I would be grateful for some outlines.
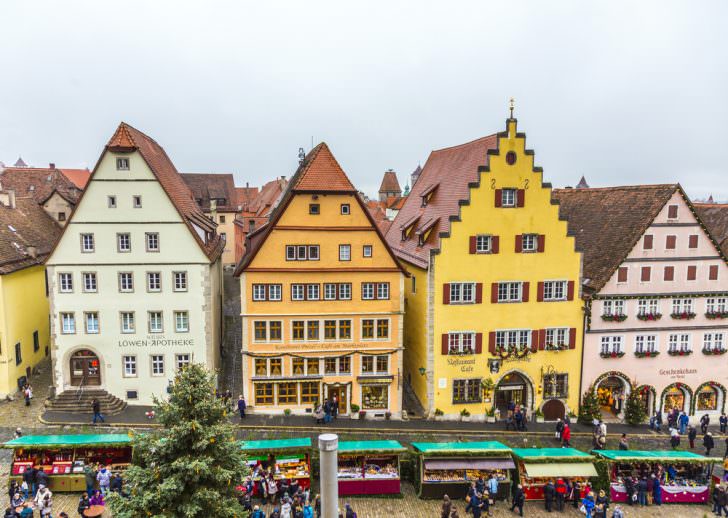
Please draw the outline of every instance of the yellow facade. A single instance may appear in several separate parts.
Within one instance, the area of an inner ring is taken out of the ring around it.
[[[39,265],[16,271],[12,273],[0,276],[0,395],[12,394],[18,390],[18,379],[24,376],[29,376],[30,371],[45,357],[49,343],[49,304],[45,289],[45,273],[43,265]],[[21,358],[16,355],[19,349]]]
[[[461,204],[459,218],[451,223],[450,232],[441,238],[439,252],[431,255],[428,270],[406,265],[416,281],[407,285],[406,350],[405,367],[410,384],[427,411],[455,418],[464,410],[477,417],[496,404],[504,414],[510,401],[523,404],[530,415],[540,410],[551,416],[569,411],[578,412],[583,326],[583,314],[579,294],[581,256],[575,249],[574,237],[567,236],[567,222],[559,220],[558,205],[551,204],[551,186],[542,184],[542,172],[533,165],[534,155],[525,151],[525,136],[516,132],[516,120],[508,119],[506,132],[498,135],[497,151],[489,155],[489,164],[479,175],[479,184],[469,188],[469,203]],[[468,283],[481,292],[478,303],[447,302],[444,292],[455,283]],[[450,334],[473,332],[472,342],[479,341],[479,351],[474,343],[475,354],[451,354]],[[498,283],[520,283],[522,302],[499,302]],[[498,236],[497,253],[473,253],[471,241],[478,236]],[[541,301],[541,283],[552,282],[547,291],[564,289],[563,300]],[[532,235],[543,241],[543,251],[525,252],[523,235]],[[472,389],[470,396],[462,397],[468,386],[490,379],[497,388],[488,392]],[[522,198],[522,206],[506,207],[503,192],[509,188]],[[499,345],[513,343],[517,344],[510,354]],[[517,252],[516,239],[520,239],[521,250]],[[555,342],[563,345],[551,351]]]
[[[281,212],[273,216],[269,231],[253,257],[240,271],[243,331],[243,376],[248,406],[254,413],[311,412],[317,402],[337,396],[340,414],[349,414],[358,407],[368,414],[383,417],[388,411],[395,417],[401,413],[403,294],[404,274],[374,226],[355,192],[295,192],[295,184],[282,202]],[[306,256],[310,256],[310,247],[318,247],[313,260],[290,260],[289,246],[306,247]],[[270,286],[279,286],[281,300],[254,300],[262,297],[270,299]],[[340,255],[342,245],[350,247],[350,259],[344,261]],[[293,287],[303,285],[305,300],[298,300]],[[376,297],[370,301],[367,293],[373,283]],[[317,205],[318,209],[312,213],[311,205]]]

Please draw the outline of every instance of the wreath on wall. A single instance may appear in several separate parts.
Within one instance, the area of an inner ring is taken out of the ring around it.
[[[520,349],[515,345],[506,345],[497,349],[497,355],[503,360],[504,360],[510,357],[519,359],[525,357],[529,354],[530,350],[527,346]]]

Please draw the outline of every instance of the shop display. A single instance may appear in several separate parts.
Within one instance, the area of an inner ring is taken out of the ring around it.
[[[404,452],[405,448],[396,441],[357,441],[347,442],[339,442],[338,472],[339,488],[339,494],[344,495],[371,494],[395,494],[401,491],[399,475],[399,453]]]
[[[588,454],[572,448],[513,448],[513,454],[518,462],[519,481],[523,487],[525,496],[527,500],[543,499],[543,488],[549,481],[554,482],[560,478],[564,480],[568,479],[571,483],[578,482],[583,485],[591,483],[591,479],[598,476],[593,463],[594,458]]]
[[[306,489],[310,487],[311,472],[310,465],[310,452],[312,447],[310,438],[295,438],[289,439],[250,441],[241,442],[241,449],[245,451],[247,458],[247,463],[251,468],[253,480],[258,481],[263,475],[267,477],[272,476],[280,485],[282,480],[297,480],[300,487]]]
[[[712,411],[717,410],[718,406],[718,393],[714,388],[710,387],[704,387],[697,395],[696,410],[701,411]]]

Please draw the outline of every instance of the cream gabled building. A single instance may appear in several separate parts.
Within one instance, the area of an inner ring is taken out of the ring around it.
[[[81,386],[103,390],[131,404],[151,404],[153,395],[163,396],[177,369],[188,362],[202,363],[212,370],[219,367],[221,304],[221,255],[224,244],[217,233],[215,224],[204,215],[166,153],[153,139],[123,122],[106,146],[74,211],[46,265],[50,298],[52,357],[56,392],[75,391]]]

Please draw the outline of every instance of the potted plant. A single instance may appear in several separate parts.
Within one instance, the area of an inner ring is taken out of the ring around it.
[[[444,412],[441,409],[437,408],[436,408],[434,412],[434,419],[437,421],[442,421],[443,419]]]
[[[366,412],[365,410],[361,410],[358,412],[358,416],[360,420],[364,420],[366,416]]]
[[[486,422],[489,423],[495,423],[496,421],[496,409],[493,405],[489,410],[486,410]]]
[[[659,355],[659,351],[651,351],[647,350],[649,351],[637,351],[634,353],[636,357],[641,358],[646,358],[655,357]]]
[[[696,314],[694,312],[690,312],[684,311],[685,312],[673,313],[671,314],[671,318],[679,320],[689,320],[695,318]]]
[[[385,420],[390,420],[392,415],[393,414],[389,411],[386,411],[385,414]]]
[[[287,408],[285,409],[284,410],[284,415],[286,416],[290,416],[292,412],[291,409]]]
[[[544,415],[541,409],[540,408],[535,410],[534,414],[535,420],[538,423],[543,423],[544,421]]]
[[[705,313],[706,318],[711,319],[724,319],[728,318],[728,312],[724,311],[710,311]]]
[[[359,416],[360,406],[356,404],[351,404],[351,411],[350,418],[353,419],[359,419]]]
[[[702,350],[704,355],[720,355],[725,354],[727,350],[723,348],[720,349],[716,348],[711,349],[705,348]]]
[[[463,408],[460,413],[461,419],[463,421],[469,421],[470,413],[467,409],[468,408]]]
[[[641,313],[637,315],[637,319],[644,321],[656,321],[660,319],[662,315],[659,313]]]
[[[625,314],[603,314],[605,315],[601,315],[602,321],[618,322],[622,322],[627,319],[627,315]]]

